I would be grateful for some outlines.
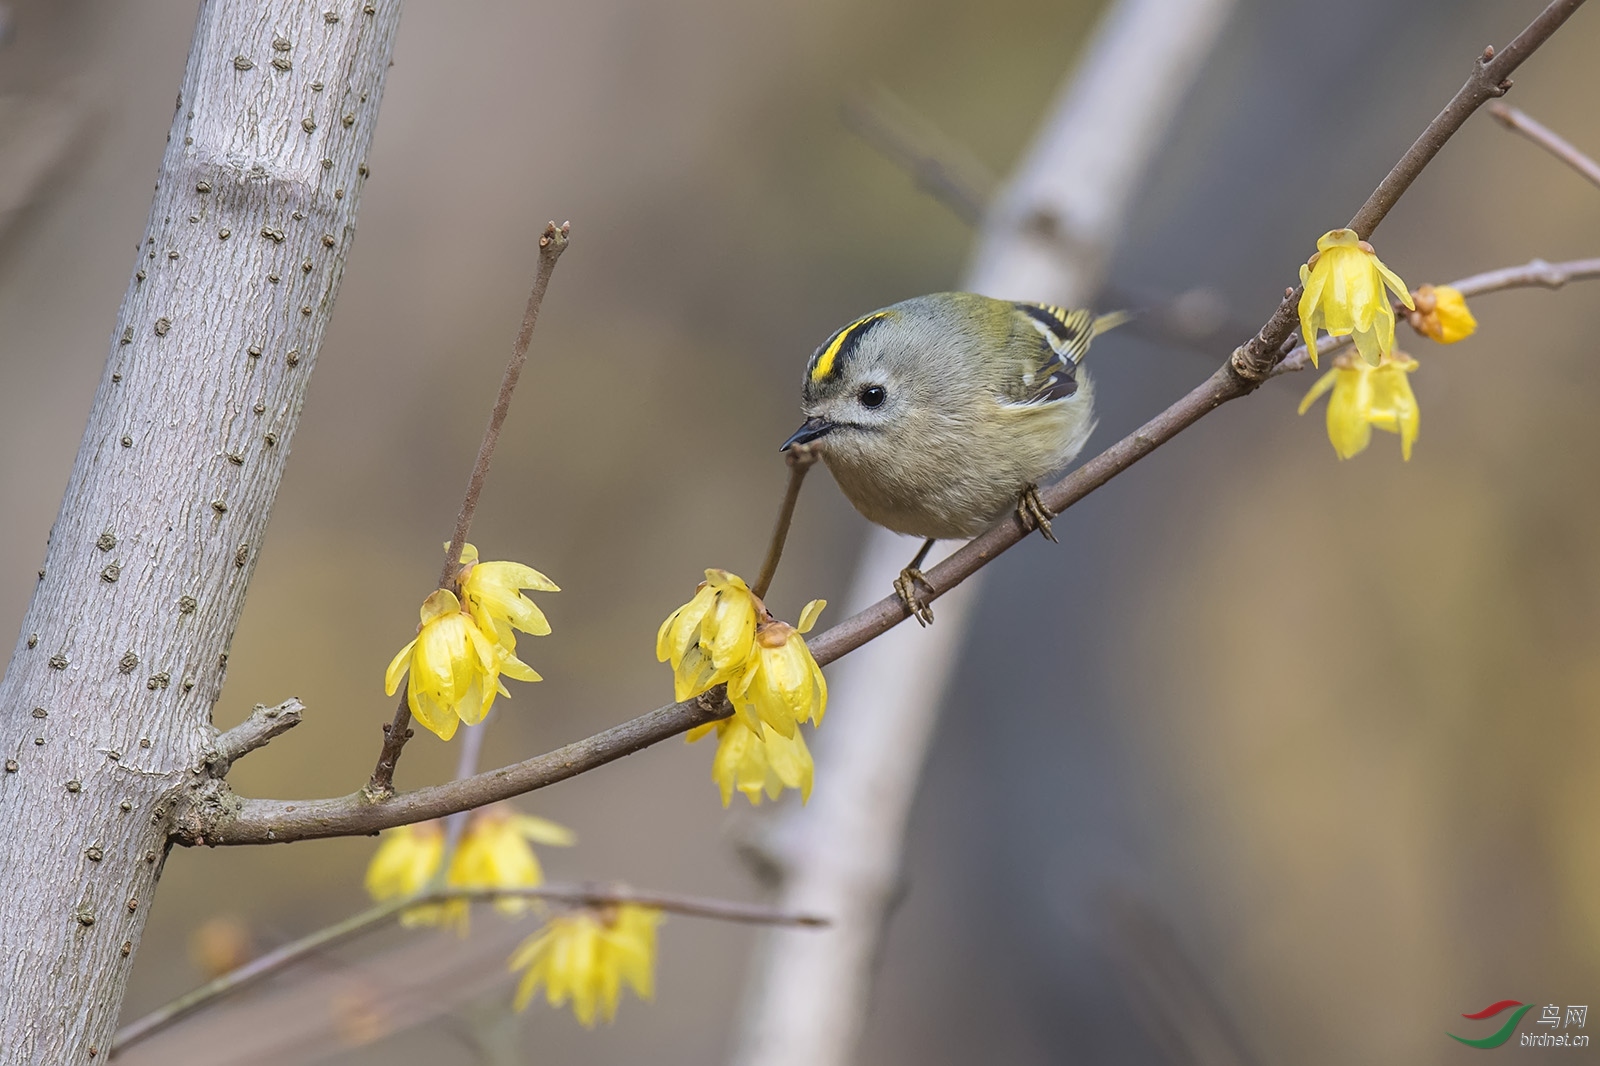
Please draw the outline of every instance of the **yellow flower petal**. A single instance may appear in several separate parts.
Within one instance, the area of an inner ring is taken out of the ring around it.
[[[1372,366],[1393,350],[1394,312],[1386,289],[1391,290],[1410,308],[1413,299],[1399,277],[1350,229],[1330,231],[1318,240],[1318,255],[1301,269],[1302,293],[1298,306],[1302,333],[1313,365],[1317,365],[1316,334],[1320,329],[1332,336],[1351,336],[1359,353]]]
[[[798,623],[795,628],[802,634],[809,633],[827,604],[827,600],[817,599],[807,603],[801,613]]]
[[[657,646],[657,661],[668,662],[676,669],[688,649],[697,642],[700,626],[705,616],[714,607],[718,592],[708,584],[702,584],[691,601],[670,614],[658,631]]]
[[[409,669],[411,655],[416,643],[415,637],[412,641],[408,642],[392,660],[386,671],[385,678],[385,694],[392,697],[398,689],[399,683]]]
[[[1371,405],[1370,370],[1363,364],[1358,367],[1338,370],[1340,377],[1330,398],[1326,414],[1326,422],[1329,439],[1340,459],[1349,459],[1363,451],[1369,445],[1371,424],[1367,416]]]
[[[423,603],[420,612],[422,625],[426,626],[431,623],[460,613],[460,601],[454,593],[444,589],[438,589],[429,595]]]
[[[578,841],[575,832],[569,828],[549,820],[531,815],[519,814],[512,818],[511,823],[518,833],[531,842],[551,846],[572,846]]]
[[[614,1018],[624,983],[648,1000],[653,993],[653,972],[656,947],[655,930],[661,919],[659,910],[626,903],[592,910],[586,909],[559,915],[517,949],[510,959],[510,969],[523,971],[516,997],[517,1010],[525,1009],[541,984],[546,988],[546,1001],[557,1007],[571,1001],[574,1015],[584,1026],[592,1026],[600,1015],[609,1021]]]
[[[1338,372],[1334,369],[1324,373],[1302,399],[1299,405],[1297,413],[1303,416],[1316,400],[1334,387]]]
[[[1308,391],[1300,407],[1302,414],[1318,396],[1331,391],[1327,412],[1327,428],[1330,441],[1340,459],[1350,458],[1367,448],[1374,428],[1401,435],[1402,457],[1408,461],[1420,424],[1420,411],[1409,381],[1409,375],[1419,364],[1405,353],[1396,351],[1375,367],[1344,357]]]

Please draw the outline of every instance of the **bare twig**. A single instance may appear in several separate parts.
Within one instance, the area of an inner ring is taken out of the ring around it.
[[[845,126],[912,177],[914,183],[964,221],[976,226],[982,220],[997,183],[995,177],[968,153],[881,85],[847,100],[841,112]]]
[[[1435,155],[1481,105],[1504,94],[1510,87],[1509,75],[1574,13],[1584,0],[1553,0],[1502,52],[1487,47],[1462,87],[1424,130],[1346,225],[1366,240]],[[1233,353],[1228,364],[1232,372],[1252,387],[1268,376],[1285,342],[1298,323],[1297,305],[1302,291],[1298,286],[1289,290],[1280,305],[1258,333]]]
[[[1537,258],[1524,265],[1481,273],[1455,282],[1453,286],[1465,296],[1474,296],[1489,292],[1518,287],[1542,287],[1557,290],[1570,281],[1589,279],[1600,277],[1600,257],[1552,264]]]
[[[1600,185],[1600,165],[1559,135],[1520,110],[1498,103],[1489,105],[1489,113],[1505,127],[1524,136],[1570,166],[1593,184]]]
[[[233,816],[212,817],[202,835],[207,844],[259,844],[372,833],[382,829],[438,817],[516,796],[586,772],[700,725],[732,714],[721,687],[692,699],[665,706],[554,751],[466,779],[387,796],[377,803],[365,792],[339,798],[293,801],[248,799]],[[1287,298],[1258,333],[1205,381],[1138,429],[1040,492],[1041,503],[1059,514],[1224,403],[1253,392],[1277,362],[1296,323],[1295,298]],[[817,662],[825,666],[910,617],[900,598],[890,595],[815,637],[808,643]],[[1019,518],[1008,519],[977,537],[927,572],[935,598],[949,591],[1030,533]],[[1555,0],[1499,57],[1477,65],[1467,84],[1429,129],[1454,113],[1464,93],[1490,75],[1498,87],[1513,67],[1547,39],[1583,0]],[[1353,219],[1371,231],[1439,148],[1422,151],[1415,144],[1401,161],[1411,170],[1397,178],[1393,170]],[[198,844],[199,838],[180,821],[173,840],[181,844]],[[1463,113],[1443,126],[1446,139],[1466,119]],[[1506,56],[1516,57],[1508,66],[1496,66]]]
[[[212,776],[219,778],[226,776],[233,762],[268,743],[277,736],[300,724],[305,706],[296,698],[291,698],[271,708],[259,704],[245,721],[220,734],[216,740],[214,757],[208,759],[207,764]]]
[[[450,901],[489,902],[504,899],[528,898],[575,907],[599,907],[622,904],[635,904],[692,917],[747,924],[780,925],[818,928],[829,925],[827,917],[787,912],[769,906],[672,893],[635,890],[624,885],[574,884],[550,884],[529,888],[483,889],[444,888],[381,904],[270,951],[118,1029],[111,1048],[112,1057],[222,999],[253,986],[298,961],[370,932],[409,908]]]
[[[785,544],[802,484],[810,468],[818,460],[815,448],[807,445],[795,445],[786,451],[785,456],[789,469],[789,477],[785,495],[774,529],[767,554],[759,576],[752,590],[758,599],[765,597],[777,570]]]
[[[553,270],[568,241],[570,223],[557,224],[549,222],[539,240],[539,265],[527,302],[523,319],[474,463],[445,556],[438,587],[454,588],[461,555],[514,390],[525,362],[532,335]],[[385,726],[385,737],[377,764],[365,791],[370,798],[378,799],[392,794],[394,769],[404,745],[412,734],[406,689],[402,689],[398,705],[391,723]]]

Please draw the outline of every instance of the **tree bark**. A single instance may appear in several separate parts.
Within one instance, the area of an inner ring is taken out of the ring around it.
[[[0,686],[0,849],[5,868],[0,917],[0,1064],[88,1062],[106,1053],[165,854],[175,796],[197,788],[226,803],[229,795],[205,768],[217,736],[209,717],[223,685],[227,658],[353,234],[368,150],[399,18],[399,0],[208,0],[201,9],[149,218],[111,339],[109,356],[19,639]]]

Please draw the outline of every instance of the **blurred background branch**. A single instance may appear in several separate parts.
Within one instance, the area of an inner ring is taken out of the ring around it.
[[[1489,113],[1506,128],[1518,133],[1544,149],[1579,173],[1593,184],[1600,185],[1600,165],[1561,136],[1520,110],[1497,102],[1489,106]]]
[[[530,899],[576,907],[600,907],[635,904],[685,916],[726,922],[820,928],[830,924],[827,918],[812,914],[788,912],[776,907],[688,895],[635,889],[622,885],[548,883],[530,888],[440,888],[375,906],[266,953],[118,1029],[110,1050],[113,1057],[228,997],[252,987],[312,955],[367,934],[409,910],[454,901],[489,903],[507,899]]]

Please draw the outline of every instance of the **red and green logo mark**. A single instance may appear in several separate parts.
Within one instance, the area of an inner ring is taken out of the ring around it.
[[[1461,1015],[1468,1020],[1482,1020],[1494,1017],[1508,1010],[1515,1008],[1512,1014],[1496,1032],[1489,1036],[1478,1039],[1471,1039],[1447,1032],[1447,1035],[1465,1045],[1481,1049],[1489,1049],[1501,1046],[1508,1042],[1525,1014],[1534,1006],[1509,999],[1494,1003],[1480,1011]]]

